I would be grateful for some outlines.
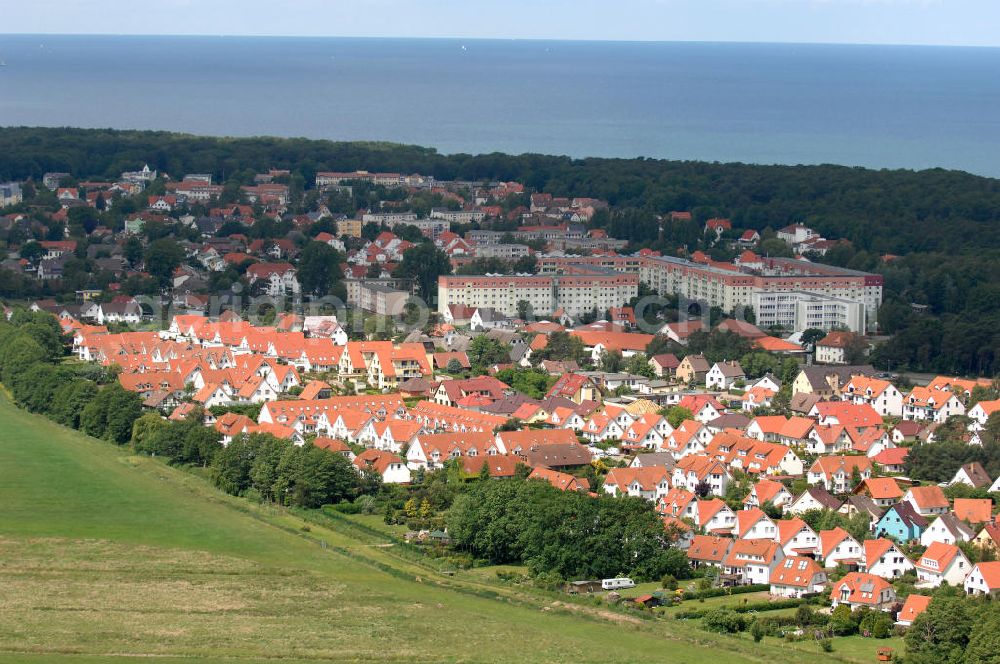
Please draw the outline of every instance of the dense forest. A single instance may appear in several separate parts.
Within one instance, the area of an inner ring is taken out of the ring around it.
[[[730,217],[736,233],[750,227],[767,233],[792,223],[805,223],[828,238],[849,241],[818,260],[884,274],[886,283],[881,323],[884,333],[896,335],[893,343],[878,349],[873,359],[879,366],[955,373],[995,375],[1000,368],[1000,180],[949,170],[874,170],[836,166],[767,166],[636,159],[580,159],[532,154],[445,155],[428,148],[380,143],[354,143],[272,138],[221,139],[160,132],[25,128],[4,128],[0,130],[0,180],[38,178],[47,171],[67,171],[79,176],[110,178],[145,164],[178,177],[189,172],[212,173],[222,182],[271,168],[289,168],[308,188],[319,170],[363,170],[429,174],[441,179],[520,181],[530,188],[558,195],[604,198],[613,206],[615,212],[596,215],[593,223],[630,242],[630,250],[648,246],[669,253],[704,246],[701,224],[710,217]],[[693,222],[674,225],[662,219],[671,210],[691,210]],[[718,259],[726,257],[721,247],[714,247]]]

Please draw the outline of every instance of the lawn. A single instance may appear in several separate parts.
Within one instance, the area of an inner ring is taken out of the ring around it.
[[[0,661],[89,663],[119,661],[124,657],[149,656],[163,662],[371,660],[384,661],[702,661],[710,656],[718,662],[816,661],[815,653],[792,655],[778,644],[760,646],[709,634],[675,621],[646,621],[601,610],[592,604],[566,604],[501,585],[488,575],[443,576],[418,559],[395,554],[392,548],[335,520],[309,519],[272,507],[253,505],[217,492],[198,474],[172,469],[152,459],[138,457],[26,413],[0,400]]]

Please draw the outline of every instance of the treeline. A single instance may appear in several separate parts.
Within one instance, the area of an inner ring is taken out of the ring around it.
[[[212,464],[212,475],[216,486],[233,495],[241,495],[252,499],[308,508],[314,508],[378,492],[381,483],[379,474],[366,471],[359,475],[346,457],[311,445],[298,446],[288,441],[266,434],[235,437],[230,443],[215,454]]]
[[[968,433],[966,429],[968,418],[954,417],[935,430],[935,443],[918,443],[911,447],[905,463],[905,471],[908,476],[925,481],[942,482],[951,480],[960,467],[968,463],[979,462],[991,477],[1000,476],[1000,414],[995,414],[990,417],[984,430],[978,433],[983,445],[972,445],[967,442]]]
[[[1000,650],[1000,605],[980,598],[972,598],[962,595],[960,588],[948,588],[947,584],[936,592],[926,610],[915,619],[905,635],[906,652],[905,661],[909,664],[990,664],[997,661],[997,654]]]
[[[100,385],[114,380],[115,372],[93,372],[84,366],[79,368],[60,363],[64,350],[62,333],[57,320],[48,313],[35,313],[25,310],[15,310],[9,322],[0,323],[0,379],[10,391],[16,403],[32,412],[44,415],[58,423],[81,430],[89,435],[118,444],[129,443],[133,424],[141,413],[141,400],[137,394],[126,391],[116,382]]]
[[[114,177],[143,163],[177,177],[188,172],[211,173],[221,180],[224,173],[275,168],[289,169],[310,187],[317,171],[366,169],[373,171],[418,172],[444,179],[489,180],[519,180],[534,189],[564,196],[600,197],[617,207],[643,209],[659,213],[675,210],[692,210],[698,222],[713,216],[729,216],[737,228],[778,228],[791,223],[806,223],[828,237],[849,239],[857,249],[873,253],[956,252],[964,248],[997,247],[1000,236],[1000,181],[956,171],[873,170],[835,166],[770,166],[636,159],[575,158],[529,154],[443,155],[432,149],[384,143],[356,143],[270,138],[221,139],[160,132],[33,128],[0,128],[0,179],[40,178],[47,171],[67,171],[79,176]],[[642,231],[649,240],[656,237],[651,225]]]
[[[300,446],[264,433],[237,439],[224,448],[219,432],[203,424],[204,411],[195,408],[185,420],[171,421],[154,412],[143,414],[140,395],[124,389],[116,380],[117,372],[92,366],[62,362],[65,347],[57,320],[50,314],[17,309],[9,321],[0,322],[0,379],[19,406],[89,435],[119,445],[130,445],[136,453],[156,456],[171,464],[209,466],[216,485],[229,493],[291,506],[314,507],[377,492],[382,482],[376,473],[357,473],[346,457],[309,445]]]
[[[447,518],[450,536],[455,547],[494,564],[526,564],[534,574],[554,574],[564,579],[599,578],[626,576],[646,580],[658,580],[668,574],[682,579],[691,573],[683,550],[672,547],[660,518],[649,501],[636,498],[595,497],[575,492],[563,492],[541,480],[514,480],[477,482],[456,498]]]

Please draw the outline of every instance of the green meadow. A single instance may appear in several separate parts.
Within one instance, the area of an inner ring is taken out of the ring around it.
[[[485,571],[444,575],[428,560],[398,550],[376,529],[360,528],[350,519],[300,515],[270,506],[259,506],[219,493],[198,474],[170,468],[154,459],[140,457],[29,414],[0,397],[0,661],[86,664],[149,656],[159,662],[314,662],[318,661],[521,662],[770,662],[814,662],[822,657],[815,644],[761,643],[712,635],[680,620],[645,620],[585,601],[561,600],[555,595],[503,586]],[[843,661],[872,661],[865,653]]]

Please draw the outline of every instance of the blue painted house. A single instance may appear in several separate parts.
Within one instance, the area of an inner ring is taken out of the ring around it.
[[[919,540],[922,534],[928,525],[927,519],[916,512],[909,503],[902,502],[888,508],[876,524],[874,529],[876,537],[888,537],[902,543],[912,540]]]

